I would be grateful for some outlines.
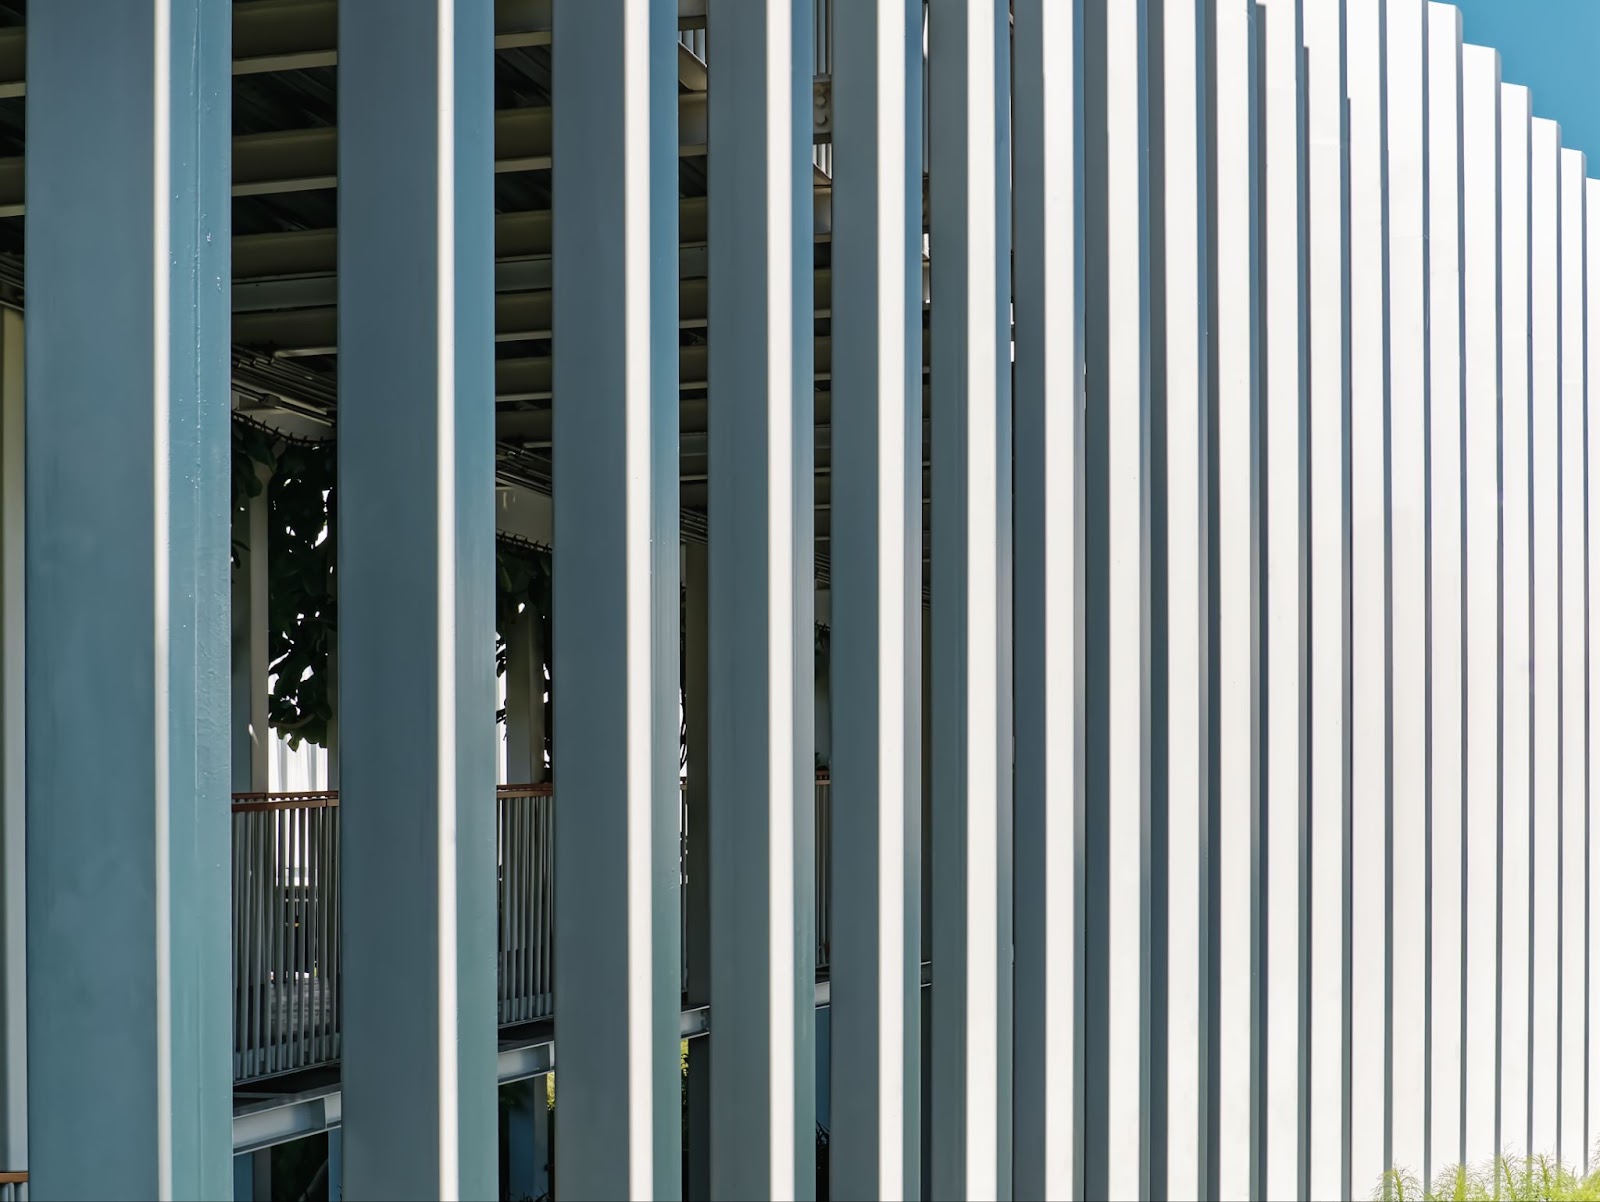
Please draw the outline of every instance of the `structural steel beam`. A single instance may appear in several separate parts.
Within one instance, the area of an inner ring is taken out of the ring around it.
[[[343,1061],[346,1185],[355,1197],[489,1197],[495,1191],[496,838],[494,810],[468,801],[487,796],[495,781],[492,578],[494,569],[492,347],[491,7],[487,0],[428,0],[402,6],[347,2],[340,6],[340,220],[339,508],[341,774],[345,800],[342,837]]]
[[[723,1017],[711,1061],[711,1189],[713,1198],[810,1198],[815,1188],[816,1070],[811,992],[815,951],[813,882],[814,824],[813,451],[812,138],[813,11],[809,0],[713,0],[718,59],[710,94],[710,321],[717,334],[711,345],[710,498],[711,906],[711,1005]]]
[[[28,259],[35,269],[27,333],[27,680],[28,1098],[31,1187],[36,1197],[228,1197],[232,1187],[228,772],[229,538],[227,60],[231,6],[197,0],[106,6],[91,0],[65,0],[36,8],[28,48],[35,218],[27,228]],[[119,776],[114,790],[84,768],[86,745]]]
[[[334,66],[337,62],[338,0],[256,0],[237,6],[233,24],[233,74],[240,75]],[[496,0],[494,7],[494,45],[497,50],[546,45],[551,43],[552,0]],[[26,94],[26,26],[15,26],[0,30],[0,97],[14,97]],[[705,27],[706,0],[676,0],[678,29],[696,29]]]
[[[339,183],[339,130],[332,125],[308,128],[235,135],[232,145],[233,196],[253,196],[336,188]],[[499,110],[492,114],[494,169],[496,173],[547,170],[551,167],[551,108],[546,106]],[[706,93],[688,93],[678,97],[678,132],[680,153],[689,156],[705,154]],[[24,214],[24,158],[0,158],[0,217]]]
[[[553,65],[558,155],[569,165],[555,175],[555,390],[582,403],[555,406],[554,513],[559,566],[553,575],[555,629],[552,687],[561,787],[585,802],[564,812],[556,825],[555,996],[563,1049],[562,1102],[556,1113],[556,1153],[563,1195],[582,1198],[673,1198],[682,1187],[681,1078],[676,1026],[680,1007],[679,686],[678,332],[676,60],[672,0],[557,0],[556,25],[562,48]]]

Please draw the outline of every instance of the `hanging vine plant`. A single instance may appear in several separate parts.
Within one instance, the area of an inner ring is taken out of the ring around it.
[[[325,748],[336,710],[332,672],[338,622],[336,582],[336,445],[332,439],[315,442],[287,437],[246,419],[233,421],[233,505],[241,511],[266,490],[269,528],[268,583],[268,656],[273,680],[268,703],[269,723],[297,749],[302,742]],[[503,675],[507,665],[505,633],[523,607],[531,607],[545,626],[544,647],[550,647],[550,550],[502,536],[496,546],[496,671]],[[244,548],[235,544],[233,559],[237,568]]]

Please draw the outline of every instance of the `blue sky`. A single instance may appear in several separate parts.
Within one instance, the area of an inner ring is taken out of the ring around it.
[[[1600,177],[1600,0],[1457,0],[1463,14],[1464,39],[1500,50],[1504,80],[1530,86],[1535,115],[1560,121],[1565,145],[1588,153],[1590,177]]]

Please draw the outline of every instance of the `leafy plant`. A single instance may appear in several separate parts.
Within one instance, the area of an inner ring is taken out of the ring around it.
[[[268,557],[268,655],[274,679],[268,703],[269,723],[296,748],[304,741],[325,748],[336,707],[333,675],[338,617],[336,582],[336,445],[332,439],[316,442],[288,437],[247,419],[235,418],[232,445],[232,500],[235,510],[243,510],[266,491],[270,547]],[[550,549],[502,536],[496,544],[496,668],[503,676],[507,666],[506,633],[521,610],[530,608],[544,628],[543,647],[550,648]],[[242,547],[233,545],[233,565],[240,566]]]

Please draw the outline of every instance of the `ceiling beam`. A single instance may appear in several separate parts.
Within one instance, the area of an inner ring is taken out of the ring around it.
[[[239,135],[233,138],[233,196],[250,196],[333,188],[337,186],[337,128],[327,126]],[[499,173],[548,169],[551,165],[551,109],[547,106],[497,110],[494,116],[495,171]],[[690,92],[679,96],[680,153],[689,156],[705,154],[707,94]],[[24,215],[24,157],[0,158],[0,216]]]
[[[335,228],[238,235],[233,239],[233,275],[236,282],[288,276],[331,274],[337,269]],[[552,223],[549,209],[498,213],[495,219],[496,257],[503,259],[549,256],[552,248]],[[681,247],[702,247],[707,242],[707,202],[705,197],[687,197],[680,200],[679,233]],[[831,184],[814,187],[814,233],[819,242],[831,239]],[[10,160],[0,159],[0,176]]]
[[[337,61],[337,0],[255,0],[247,4],[236,4],[233,9],[234,75],[242,75],[333,66]],[[543,45],[551,43],[551,0],[495,0],[495,47],[501,49]],[[26,95],[26,29],[22,26],[0,29],[0,98]],[[678,0],[679,29],[704,28],[706,21],[706,0]]]
[[[333,354],[337,352],[337,306],[330,304],[241,311],[236,305],[231,340],[238,347],[290,357]],[[495,300],[495,341],[504,342],[541,340],[551,338],[552,294],[547,285],[527,290],[498,290]],[[708,288],[701,256],[696,275],[685,272],[680,284],[679,323],[680,329],[702,328],[707,324]],[[831,317],[831,269],[818,269],[814,275],[815,317]],[[336,289],[336,280],[328,279],[325,294],[331,297]],[[549,259],[537,259],[529,265],[547,267]],[[302,289],[309,281],[282,281]]]

